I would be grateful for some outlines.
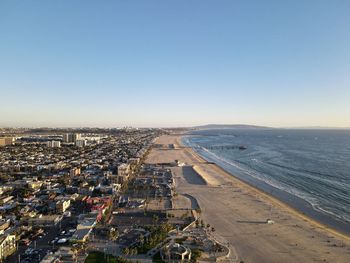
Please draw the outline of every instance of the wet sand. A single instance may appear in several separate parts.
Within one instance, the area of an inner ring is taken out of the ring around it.
[[[152,149],[146,161],[150,163],[169,163],[178,160],[186,166],[172,168],[176,181],[176,191],[180,194],[188,194],[196,199],[202,211],[201,218],[215,228],[215,234],[219,240],[229,243],[232,252],[232,261],[237,255],[237,261],[270,263],[307,262],[350,262],[350,238],[324,226],[307,217],[274,198],[234,177],[215,165],[207,162],[199,156],[191,149],[183,146],[181,142],[181,135],[159,137],[154,143],[164,147]],[[271,219],[276,223],[272,224],[264,223],[267,219]],[[183,202],[191,207],[191,202]],[[176,145],[176,147],[169,147],[169,145]]]

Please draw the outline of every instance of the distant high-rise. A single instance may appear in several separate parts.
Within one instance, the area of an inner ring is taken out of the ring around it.
[[[74,143],[78,140],[81,139],[81,134],[79,133],[67,133],[63,135],[63,142],[68,143]]]
[[[48,141],[47,144],[48,147],[54,148],[61,147],[61,142],[59,141]]]
[[[81,134],[80,133],[76,133],[73,135],[74,141],[75,143],[76,141],[81,139]]]
[[[72,133],[67,133],[63,135],[63,142],[68,143],[69,143],[73,142],[73,138],[74,140],[73,135]]]
[[[0,146],[4,146],[11,145],[14,143],[15,139],[12,137],[1,137],[0,140]]]
[[[75,141],[75,145],[78,147],[85,147],[87,143],[88,142],[84,139],[78,139]]]

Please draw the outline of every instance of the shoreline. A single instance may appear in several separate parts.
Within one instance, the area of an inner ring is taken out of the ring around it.
[[[183,143],[183,138],[189,135],[183,134],[179,139],[179,145],[190,148],[191,155],[192,154],[203,162],[209,162],[213,165],[223,173],[231,179],[236,180],[240,183],[250,188],[255,192],[260,195],[262,195],[278,205],[304,220],[306,220],[310,223],[323,230],[331,233],[339,237],[350,241],[350,234],[345,231],[338,230],[320,221],[316,218],[310,216],[299,210],[290,204],[280,199],[276,196],[268,192],[263,189],[261,189],[257,186],[244,180],[230,172],[225,169],[215,162],[208,160],[197,152],[190,146]],[[278,190],[286,194],[286,192],[269,185],[270,187]],[[310,204],[298,197],[294,196],[292,197],[299,199],[308,204]],[[262,182],[266,185],[268,183]],[[202,176],[199,172],[198,175]],[[322,213],[317,211],[316,211],[318,213]],[[292,195],[288,193],[288,195]]]
[[[215,228],[214,234],[220,242],[227,245],[234,254],[230,256],[229,262],[275,263],[314,262],[331,262],[346,263],[350,262],[350,237],[317,222],[312,218],[308,217],[276,198],[234,176],[216,164],[207,161],[190,147],[184,146],[180,139],[186,134],[161,135],[156,141],[157,147],[153,147],[146,159],[146,163],[155,164],[168,164],[173,174],[175,182],[175,190],[179,197],[175,202],[178,207],[189,209],[195,209],[192,201],[186,198],[186,194],[193,197],[200,208],[200,218],[206,223]],[[182,165],[174,166],[176,160]],[[273,222],[268,224],[268,220]]]

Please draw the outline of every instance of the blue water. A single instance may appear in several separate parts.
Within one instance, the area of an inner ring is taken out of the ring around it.
[[[248,130],[234,129],[218,129],[216,130],[204,130],[194,131],[184,138],[184,143],[191,147],[209,161],[213,161],[236,176],[259,187],[259,181],[280,192],[285,192],[304,200],[316,211],[338,220],[349,226],[350,218],[350,130],[297,130],[275,129]],[[245,150],[239,149],[238,146],[245,146]]]

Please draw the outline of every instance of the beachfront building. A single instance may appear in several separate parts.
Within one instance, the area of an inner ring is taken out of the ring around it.
[[[121,184],[122,184],[128,180],[130,172],[130,165],[128,164],[122,163],[124,164],[119,165],[118,168],[118,183]]]
[[[187,262],[191,260],[191,250],[187,247],[183,245],[177,243],[174,243],[167,245],[160,251],[161,253],[162,260],[166,262]]]
[[[16,250],[16,240],[15,235],[5,235],[0,237],[0,262],[2,262],[9,256],[13,254]]]

